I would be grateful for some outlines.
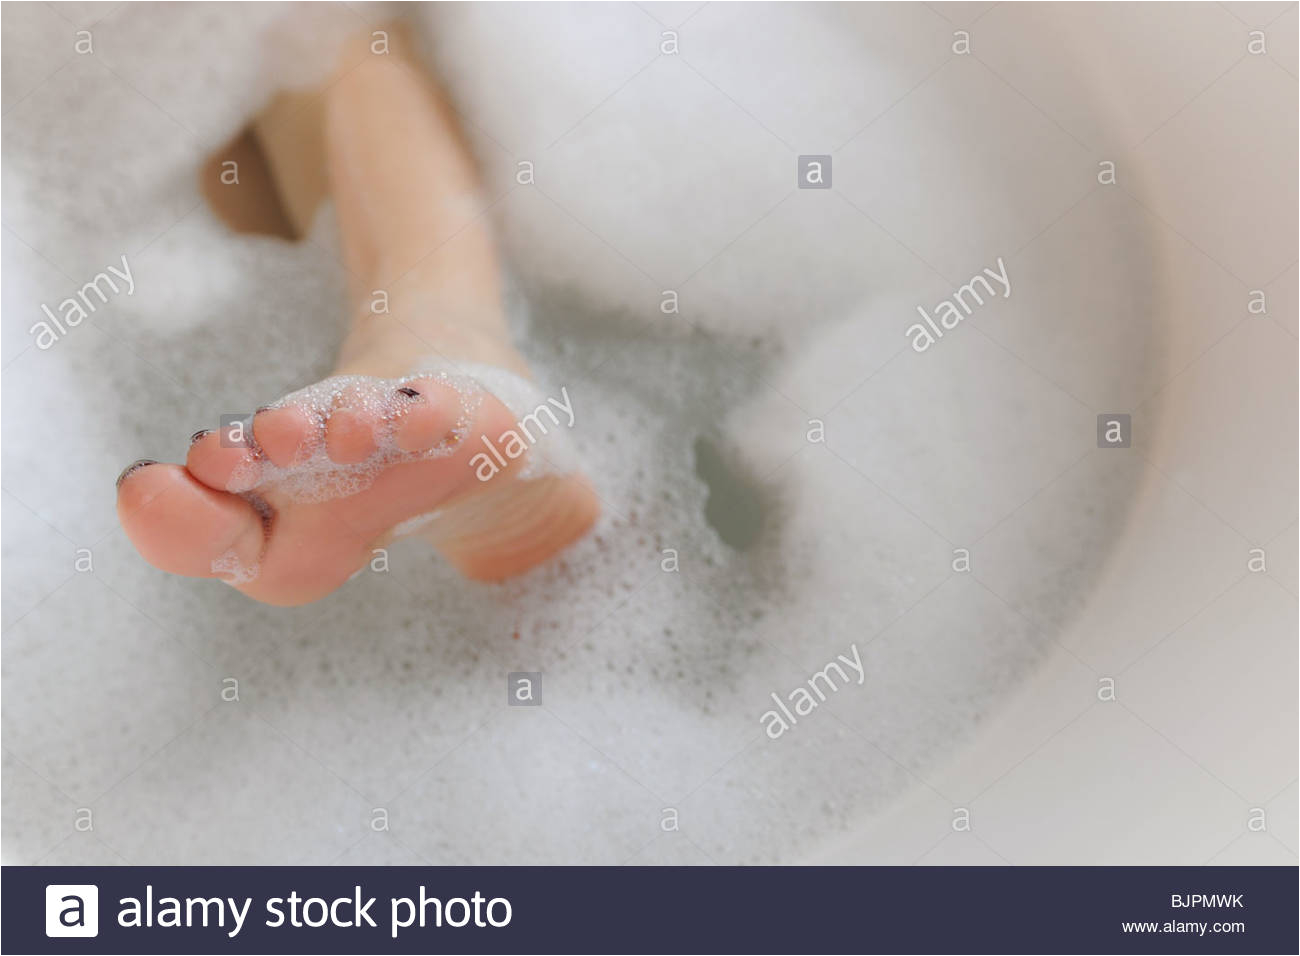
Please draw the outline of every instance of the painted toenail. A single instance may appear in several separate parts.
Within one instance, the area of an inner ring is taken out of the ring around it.
[[[192,445],[207,435],[211,433],[211,429],[201,429],[193,434],[190,439],[190,444]]]
[[[125,479],[131,474],[144,467],[158,463],[157,461],[148,459],[140,459],[127,466],[120,474],[116,481],[116,485],[119,489]]]
[[[409,387],[400,387],[396,391],[410,399],[422,398],[422,394],[418,391]]]

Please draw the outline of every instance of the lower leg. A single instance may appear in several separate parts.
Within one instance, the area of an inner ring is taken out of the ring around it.
[[[371,373],[399,374],[424,357],[484,362],[527,375],[527,366],[509,343],[500,287],[500,272],[477,172],[449,102],[419,66],[399,29],[394,31],[386,54],[358,50],[345,59],[340,75],[322,92],[278,98],[258,124],[260,138],[292,216],[308,223],[326,185],[335,202],[353,305],[353,327],[340,353],[340,372],[364,367]]]

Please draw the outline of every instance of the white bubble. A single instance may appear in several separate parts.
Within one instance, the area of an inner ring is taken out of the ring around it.
[[[396,380],[350,374],[328,378],[286,395],[266,408],[294,407],[306,413],[315,430],[304,442],[310,453],[289,465],[277,465],[262,454],[251,456],[233,469],[225,489],[233,493],[272,491],[295,502],[317,503],[356,494],[369,488],[382,471],[395,465],[449,456],[457,450],[471,431],[485,392],[495,396],[520,420],[548,401],[537,385],[501,368],[464,362],[451,371],[437,363],[423,363],[417,371]],[[412,409],[411,400],[399,390],[420,379],[433,379],[455,390],[461,405],[453,426],[441,441],[425,451],[404,451],[396,445],[395,426]],[[341,464],[329,458],[325,440],[328,422],[335,409],[344,406],[364,418],[378,422],[373,434],[375,450],[361,462]],[[561,425],[538,434],[517,477],[523,480],[576,470],[576,461]],[[245,425],[245,434],[252,435],[251,421]]]
[[[230,549],[213,560],[211,564],[211,571],[216,574],[226,583],[234,585],[247,583],[256,579],[260,571],[260,565],[256,562],[250,565],[244,564],[234,550]]]

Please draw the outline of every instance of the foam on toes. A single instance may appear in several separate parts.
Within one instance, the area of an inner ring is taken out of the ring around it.
[[[396,464],[450,455],[470,430],[484,393],[477,384],[467,377],[438,372],[389,380],[357,375],[335,376],[301,389],[258,411],[248,430],[252,437],[244,449],[229,449],[221,466],[209,470],[225,490],[237,493],[270,488],[292,501],[321,502],[354,494],[368,487],[382,471]],[[199,448],[211,442],[201,438]]]

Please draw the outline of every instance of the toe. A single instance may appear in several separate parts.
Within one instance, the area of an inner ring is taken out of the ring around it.
[[[355,408],[342,407],[333,411],[326,426],[325,447],[330,459],[339,464],[351,464],[365,461],[376,451],[375,429],[382,419],[377,412],[367,407]]]
[[[141,555],[152,565],[169,573],[206,578],[222,576],[212,568],[255,569],[265,539],[262,518],[245,499],[211,489],[179,465],[150,463],[125,473],[118,490],[117,509],[122,526]]]
[[[253,418],[253,433],[256,444],[276,466],[286,467],[310,456],[317,429],[308,411],[292,405],[260,409]]]
[[[453,389],[442,383],[429,379],[421,379],[407,383],[397,390],[398,405],[393,427],[394,441],[400,450],[408,452],[426,451],[446,439],[461,414],[460,396]]]
[[[235,429],[228,428],[197,434],[189,449],[186,466],[192,476],[216,491],[247,491],[256,485],[260,472],[260,467],[256,453]]]

